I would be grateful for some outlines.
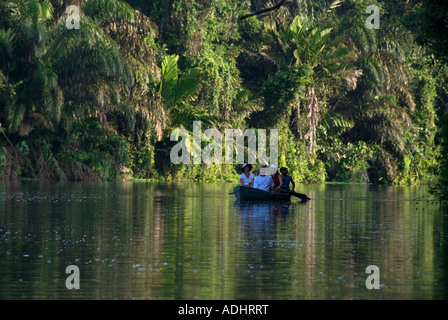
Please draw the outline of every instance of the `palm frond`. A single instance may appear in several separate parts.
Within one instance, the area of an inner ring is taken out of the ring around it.
[[[82,10],[86,13],[85,14],[98,21],[102,22],[108,19],[114,18],[118,18],[127,20],[132,22],[135,18],[135,13],[131,6],[124,1],[116,0],[97,0],[93,1],[85,1],[82,6]]]
[[[6,110],[8,125],[8,130],[13,133],[17,132],[17,131],[25,116],[26,107],[22,104],[11,104],[7,106],[6,105]]]
[[[187,99],[191,99],[198,91],[200,86],[201,80],[202,70],[199,68],[191,68],[181,75],[173,89],[172,102],[168,105],[181,101],[187,101]]]
[[[0,29],[0,55],[2,58],[0,64],[0,65],[5,64],[13,58],[14,38],[14,34],[12,30],[13,29],[3,30],[5,29]]]
[[[162,63],[161,73],[162,79],[159,85],[158,91],[161,95],[167,99],[171,98],[173,94],[173,89],[176,84],[178,80],[178,72],[177,62],[180,56],[174,55],[167,55]]]
[[[328,134],[332,137],[336,137],[340,136],[344,133],[353,128],[355,122],[344,119],[341,115],[333,112],[326,112],[328,113],[324,114],[320,120],[320,124],[325,127]]]

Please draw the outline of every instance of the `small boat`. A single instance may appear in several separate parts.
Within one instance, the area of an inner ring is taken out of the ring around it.
[[[239,185],[233,189],[233,192],[238,201],[290,201],[291,195],[290,193],[273,193],[258,189]]]

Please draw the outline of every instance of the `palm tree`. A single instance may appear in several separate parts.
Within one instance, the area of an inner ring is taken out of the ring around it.
[[[416,111],[415,94],[411,85],[413,80],[411,59],[421,59],[421,52],[414,44],[413,36],[399,24],[389,23],[384,22],[382,27],[378,30],[370,30],[364,27],[366,16],[361,14],[366,5],[372,3],[368,1],[347,1],[339,8],[342,14],[338,15],[338,23],[340,27],[337,32],[348,39],[347,45],[350,50],[356,53],[356,65],[363,70],[363,76],[358,82],[356,89],[347,93],[343,99],[332,99],[333,110],[340,113],[350,120],[354,122],[353,128],[344,134],[344,139],[351,142],[364,141],[368,143],[380,145],[382,150],[378,155],[374,165],[383,168],[392,181],[397,174],[398,168],[398,162],[415,148],[407,137],[411,134],[416,134],[418,130],[414,124],[413,115]],[[424,117],[432,118],[429,114]]]
[[[3,87],[2,104],[4,118],[2,119],[10,133],[17,133],[21,136],[27,135],[36,123],[47,128],[51,127],[53,121],[59,121],[63,100],[60,87],[57,82],[57,76],[47,61],[42,58],[50,35],[47,26],[50,22],[52,12],[51,4],[47,1],[40,2],[36,1],[9,1],[2,3],[0,9],[3,21],[2,28],[0,35],[2,46],[2,71],[6,79],[6,83]]]
[[[117,113],[123,113],[130,117],[142,114],[147,131],[162,124],[160,120],[162,104],[158,98],[149,99],[150,94],[141,90],[143,84],[149,84],[158,77],[159,70],[156,66],[154,49],[147,40],[148,35],[154,35],[154,27],[147,18],[136,12],[123,1],[79,1],[72,3],[65,1],[12,0],[0,2],[0,11],[2,18],[0,25],[0,53],[2,57],[0,64],[1,77],[0,96],[1,122],[7,129],[13,142],[28,136],[29,143],[34,143],[37,148],[36,153],[45,153],[46,161],[51,160],[56,171],[61,171],[51,150],[54,139],[59,139],[54,133],[61,130],[65,131],[65,136],[74,136],[70,128],[72,124],[82,124],[85,119],[96,119],[108,130],[115,130],[108,122],[107,117]],[[65,8],[69,4],[78,4],[81,12],[81,28],[76,30],[67,30]],[[34,160],[43,165],[44,161],[38,161],[39,156]]]
[[[0,9],[9,27],[0,34],[5,45],[5,61],[6,69],[2,71],[8,78],[11,99],[5,106],[6,115],[9,131],[13,133],[18,132],[20,136],[27,136],[36,125],[48,129],[55,126],[62,116],[69,118],[94,115],[104,120],[106,112],[119,101],[122,84],[132,85],[133,79],[132,71],[121,54],[117,44],[106,34],[93,19],[86,15],[82,17],[82,28],[68,32],[64,19],[54,19],[51,1],[27,1],[17,0],[4,3]],[[99,2],[86,2],[87,12],[93,11],[91,7]],[[62,111],[63,105],[67,110]]]
[[[307,119],[307,131],[304,137],[309,140],[309,152],[313,153],[315,147],[318,122],[320,112],[318,99],[319,91],[323,99],[326,88],[340,86],[351,89],[355,89],[357,80],[363,74],[353,66],[354,54],[346,46],[342,37],[331,37],[332,28],[324,24],[325,20],[323,16],[319,21],[306,20],[297,15],[289,26],[281,26],[278,30],[275,25],[268,26],[268,31],[271,40],[269,44],[262,49],[262,54],[276,64],[280,72],[287,70],[301,70],[303,75],[296,85],[296,92],[302,91],[302,96],[296,94],[291,97],[292,111],[293,118],[291,122],[293,130],[298,134],[299,130],[300,105],[302,101],[307,101],[308,114]],[[335,2],[330,9],[335,8],[339,2]]]

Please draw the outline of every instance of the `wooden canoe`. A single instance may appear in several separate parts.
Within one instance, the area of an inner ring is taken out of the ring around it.
[[[239,185],[234,188],[233,192],[238,201],[290,201],[291,194],[287,193],[277,193],[273,194],[270,192],[250,187],[243,186]]]

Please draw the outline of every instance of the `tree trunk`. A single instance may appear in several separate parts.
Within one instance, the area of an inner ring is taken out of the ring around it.
[[[315,94],[315,87],[308,87],[308,96],[310,97],[310,101],[308,106],[309,112],[307,117],[308,127],[308,131],[306,135],[305,134],[305,139],[310,139],[309,148],[309,153],[312,154],[316,144],[317,126],[318,123],[319,107],[316,95]]]
[[[302,139],[302,134],[300,130],[300,126],[299,122],[300,118],[300,99],[298,99],[292,108],[292,109],[289,126],[291,131],[294,135],[294,136],[300,138],[298,139]]]

